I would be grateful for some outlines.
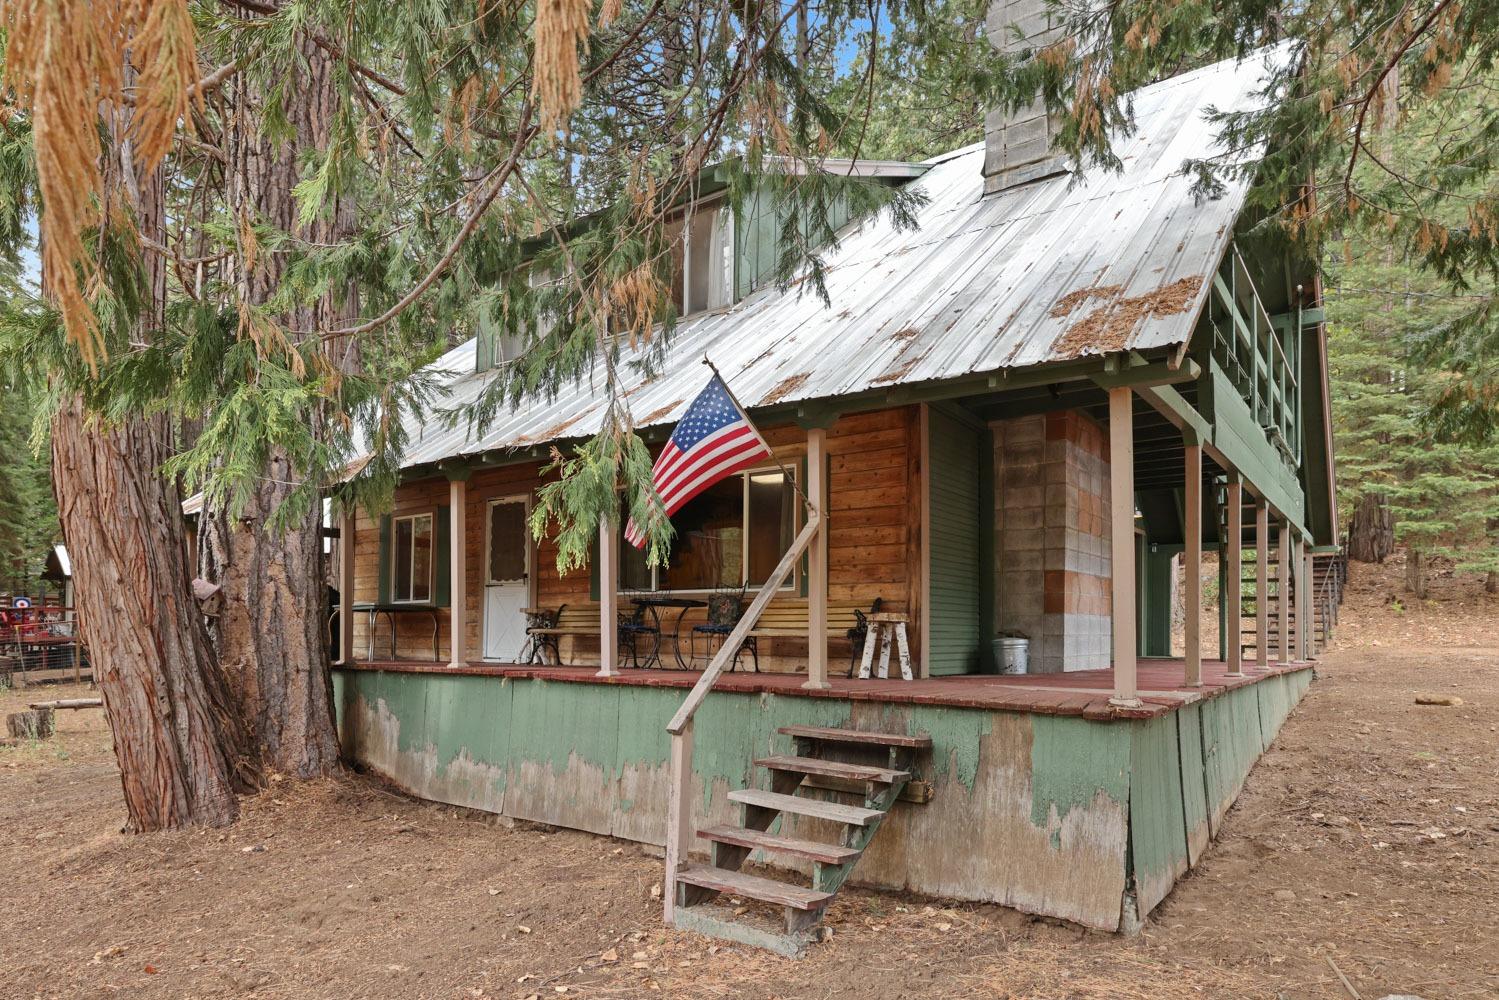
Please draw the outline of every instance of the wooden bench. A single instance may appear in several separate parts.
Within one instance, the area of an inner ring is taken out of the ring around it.
[[[763,639],[807,639],[809,627],[809,606],[806,600],[773,600],[761,614],[753,629],[747,635],[745,646],[751,653],[755,664],[754,669],[758,672],[758,640]],[[878,611],[883,601],[877,597],[868,609],[862,605],[829,603],[827,611],[827,639],[844,639],[851,643],[849,674],[852,674],[861,644],[867,633],[867,615]]]
[[[561,665],[560,640],[564,636],[583,637],[598,637],[600,633],[600,606],[596,604],[563,605],[557,609],[554,625],[527,626],[526,633],[532,641],[528,662],[547,663],[546,654],[550,649],[553,663]],[[537,617],[547,609],[525,609],[528,616]]]

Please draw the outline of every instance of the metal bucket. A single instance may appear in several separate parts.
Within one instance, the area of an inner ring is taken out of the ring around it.
[[[1028,673],[1028,652],[1029,642],[1028,638],[1006,637],[993,640],[994,659],[1000,674],[1009,675],[1023,675]]]

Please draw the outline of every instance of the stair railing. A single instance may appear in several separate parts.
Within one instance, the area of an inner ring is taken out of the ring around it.
[[[741,645],[821,528],[823,516],[815,510],[809,510],[805,524],[694,686],[666,727],[670,737],[670,778],[666,838],[666,873],[663,889],[664,918],[669,924],[673,921],[677,892],[677,874],[687,859],[687,849],[692,837],[691,792],[693,744],[693,718],[725,667],[737,657]]]

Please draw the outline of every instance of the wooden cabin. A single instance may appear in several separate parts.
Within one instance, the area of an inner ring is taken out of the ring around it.
[[[667,847],[667,917],[677,925],[797,953],[844,880],[1006,905],[1115,931],[1144,918],[1202,853],[1252,765],[1311,681],[1310,662],[1337,608],[1332,452],[1316,269],[1243,217],[1244,185],[1199,201],[1179,164],[1219,152],[1206,110],[1250,107],[1267,55],[1170,79],[1133,95],[1139,129],[1118,142],[1124,169],[1070,176],[1029,121],[993,120],[987,141],[918,164],[827,164],[871,183],[916,185],[927,198],[914,233],[877,219],[852,220],[826,261],[830,303],[766,286],[760,262],[779,225],[763,202],[737,217],[710,190],[683,211],[680,322],[660,377],[628,388],[631,412],[656,448],[709,377],[699,360],[709,356],[774,450],[774,459],[716,485],[678,512],[669,562],[653,568],[608,527],[586,569],[560,576],[552,541],[532,538],[527,521],[551,451],[587,438],[598,424],[598,403],[585,383],[519,409],[484,431],[417,426],[393,510],[345,520],[342,659],[334,674],[344,752],[423,797]],[[471,341],[442,359],[457,404],[473,398],[519,346]],[[912,676],[860,677],[860,617],[906,633]],[[1220,645],[1206,650],[1198,631],[1203,549],[1220,555]],[[714,595],[764,593],[732,636],[701,631]],[[773,905],[785,924],[760,928],[715,905],[720,892]],[[1002,674],[998,638],[1025,638],[1029,672]],[[1186,644],[1171,636],[1174,581],[1184,589]]]

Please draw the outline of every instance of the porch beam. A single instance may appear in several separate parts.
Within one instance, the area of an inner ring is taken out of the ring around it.
[[[815,690],[824,690],[830,687],[827,677],[828,636],[827,629],[827,611],[828,607],[827,474],[826,429],[815,426],[807,431],[807,497],[815,511],[821,514],[821,524],[808,549],[808,678],[802,687]]]
[[[1269,559],[1269,506],[1262,498],[1256,505],[1256,539],[1257,561],[1256,590],[1256,646],[1258,667],[1263,670],[1268,669],[1270,661],[1268,653],[1269,633],[1269,599],[1268,595],[1269,581],[1268,569]]]
[[[1232,470],[1228,476],[1226,487],[1227,538],[1225,583],[1227,590],[1224,597],[1225,613],[1224,625],[1228,631],[1227,654],[1228,676],[1236,677],[1243,676],[1242,609],[1242,546],[1243,536],[1242,477]]]
[[[354,621],[355,559],[356,512],[352,507],[342,512],[339,543],[340,550],[339,583],[339,662],[346,665],[354,663]]]
[[[1202,682],[1201,671],[1201,622],[1202,490],[1202,446],[1194,437],[1189,437],[1185,450],[1184,526],[1185,612],[1185,649],[1186,667],[1185,682],[1187,686],[1200,686]]]
[[[462,477],[451,479],[449,485],[449,540],[450,602],[449,606],[450,628],[450,667],[456,669],[466,665],[466,618],[467,600],[466,547],[467,475],[466,470]]]
[[[600,521],[599,552],[600,655],[600,668],[596,676],[605,677],[620,676],[618,660],[618,622],[619,534],[613,518],[605,518]]]
[[[1110,496],[1111,502],[1111,596],[1114,692],[1109,702],[1117,707],[1137,707],[1142,704],[1137,693],[1137,649],[1133,452],[1133,391],[1128,385],[1109,389]]]
[[[1094,376],[1092,381],[1104,388],[1158,386],[1197,381],[1202,372],[1200,365],[1189,357],[1176,367],[1169,361],[1124,364]]]

